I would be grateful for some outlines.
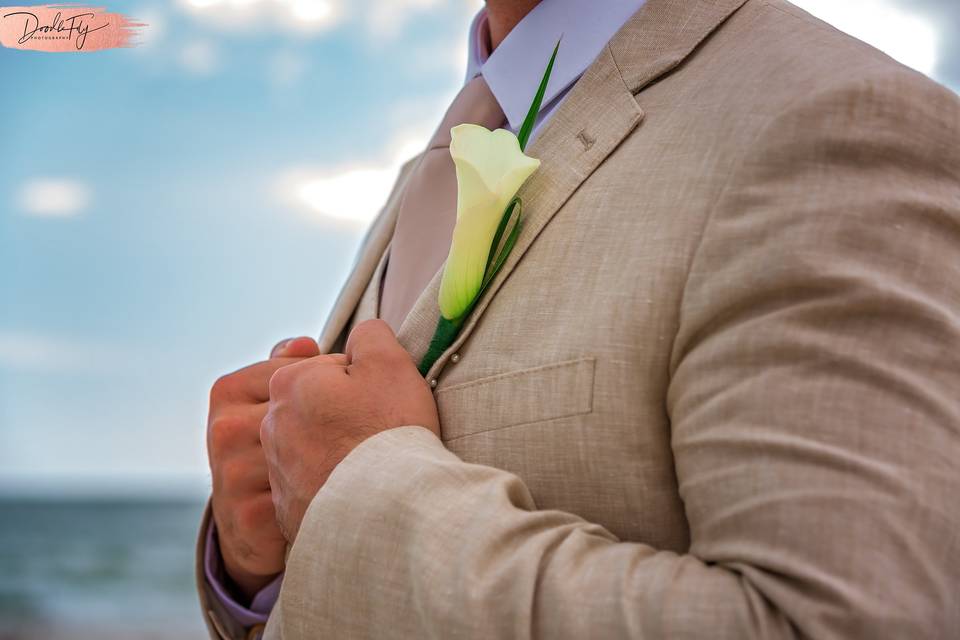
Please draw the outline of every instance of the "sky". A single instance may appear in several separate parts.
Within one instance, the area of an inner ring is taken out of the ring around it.
[[[217,376],[266,357],[275,341],[293,335],[317,335],[349,268],[366,225],[382,204],[400,163],[424,144],[461,83],[466,61],[466,32],[480,0],[112,0],[102,5],[148,22],[141,47],[81,54],[51,54],[0,49],[0,392],[0,493],[116,493],[203,494],[208,486],[204,440],[208,389]],[[960,3],[950,0],[800,0],[797,4],[956,90],[960,84]]]

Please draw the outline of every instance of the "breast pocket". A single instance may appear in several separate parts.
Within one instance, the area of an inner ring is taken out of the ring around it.
[[[444,441],[449,441],[475,434],[564,418],[592,412],[595,364],[595,358],[585,357],[505,373],[470,381],[439,389],[436,398]]]

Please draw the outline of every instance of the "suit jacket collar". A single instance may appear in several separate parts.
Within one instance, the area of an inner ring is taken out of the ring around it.
[[[649,0],[617,34],[608,45],[621,71],[625,85],[635,94],[679,65],[714,31],[729,17],[744,4],[747,0]]]

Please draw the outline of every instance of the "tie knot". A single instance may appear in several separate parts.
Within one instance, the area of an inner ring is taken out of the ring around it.
[[[482,75],[473,79],[464,86],[452,102],[438,128],[430,142],[428,148],[448,147],[451,141],[450,129],[455,126],[468,123],[479,125],[491,130],[501,127],[507,118]]]

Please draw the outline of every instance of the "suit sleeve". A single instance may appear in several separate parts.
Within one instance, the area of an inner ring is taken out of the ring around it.
[[[563,638],[723,639],[766,638],[945,638],[960,628],[960,211],[960,109],[954,95],[903,70],[817,93],[773,116],[752,142],[705,222],[684,290],[667,398],[676,471],[691,531],[691,549],[682,555],[623,540],[573,514],[539,509],[521,479],[501,470],[462,462],[424,428],[413,426],[387,431],[364,442],[341,463],[310,506],[290,557],[279,606],[286,621],[268,624],[268,637]]]

